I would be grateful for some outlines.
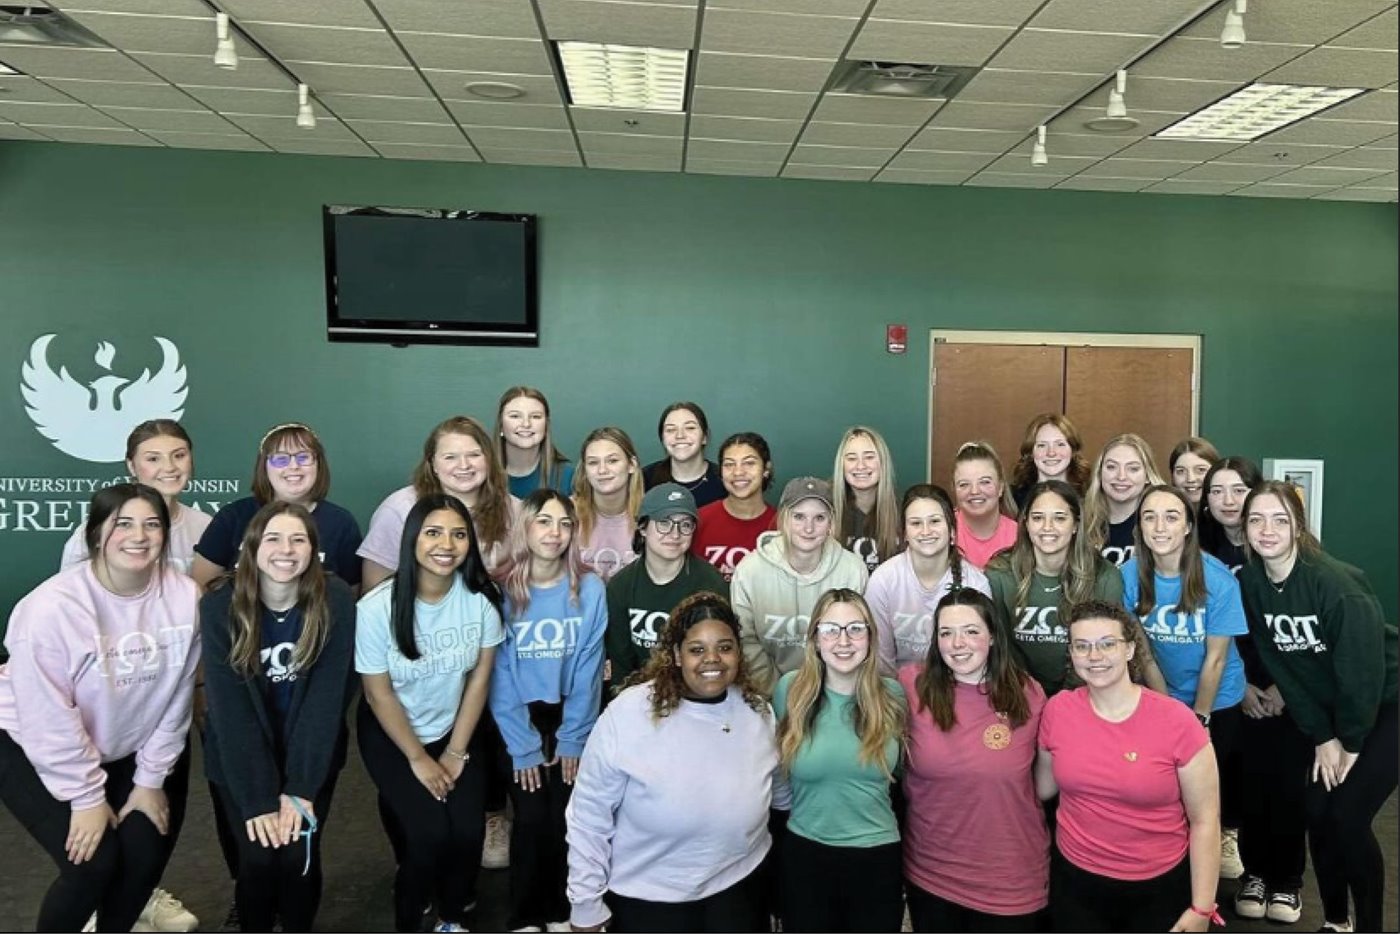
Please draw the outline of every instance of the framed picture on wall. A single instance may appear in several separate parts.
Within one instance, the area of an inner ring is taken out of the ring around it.
[[[1324,461],[1320,459],[1299,459],[1265,458],[1263,462],[1263,472],[1266,479],[1279,480],[1292,484],[1297,489],[1304,506],[1304,511],[1310,531],[1320,542],[1322,538],[1322,521],[1324,470]]]

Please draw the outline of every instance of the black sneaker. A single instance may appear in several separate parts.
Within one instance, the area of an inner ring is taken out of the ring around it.
[[[222,932],[242,932],[241,923],[236,903],[236,900],[231,900],[228,911],[219,929]]]
[[[1281,890],[1270,893],[1267,906],[1266,917],[1271,921],[1289,924],[1295,923],[1301,918],[1301,893],[1297,890]]]
[[[1234,901],[1235,913],[1239,918],[1253,920],[1263,919],[1266,915],[1268,895],[1263,877],[1247,874],[1242,879]]]

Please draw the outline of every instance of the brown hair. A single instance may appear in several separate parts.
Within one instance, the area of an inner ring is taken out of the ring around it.
[[[1247,530],[1249,510],[1258,497],[1265,495],[1275,495],[1289,512],[1293,525],[1293,544],[1299,556],[1314,557],[1322,552],[1322,547],[1307,524],[1302,492],[1298,486],[1286,480],[1263,480],[1247,495],[1242,508],[1242,522]],[[1244,544],[1246,555],[1252,558],[1254,554],[1246,531]]]
[[[304,423],[290,422],[275,426],[264,435],[260,443],[253,470],[252,491],[258,505],[265,505],[275,500],[275,494],[267,474],[266,458],[280,449],[284,444],[309,450],[316,458],[317,476],[309,496],[309,501],[315,503],[324,499],[328,493],[330,485],[330,469],[323,446],[315,432]]]
[[[1191,453],[1213,465],[1220,458],[1220,454],[1213,444],[1204,438],[1196,436],[1190,436],[1179,442],[1171,451],[1168,463],[1168,473],[1173,472],[1177,462],[1184,454]]]
[[[1019,450],[1019,458],[1012,471],[1011,486],[1018,490],[1027,488],[1039,480],[1039,472],[1034,460],[1034,450],[1039,430],[1048,425],[1056,428],[1063,434],[1070,448],[1071,456],[1064,478],[1082,497],[1090,478],[1090,469],[1083,452],[1082,438],[1071,420],[1063,414],[1050,412],[1035,416],[1027,425]]]
[[[1141,616],[1150,612],[1156,604],[1155,591],[1155,556],[1150,549],[1144,546],[1141,519],[1142,508],[1151,494],[1170,495],[1181,504],[1187,529],[1179,570],[1181,584],[1176,609],[1183,613],[1192,613],[1205,608],[1208,596],[1195,511],[1184,493],[1170,484],[1151,485],[1145,490],[1138,507],[1138,520],[1134,527],[1135,556],[1137,560],[1138,594],[1134,612]]]
[[[476,505],[471,511],[472,520],[483,549],[488,551],[494,544],[503,540],[509,534],[510,498],[507,478],[498,453],[485,427],[477,420],[468,416],[453,416],[440,423],[432,429],[423,446],[423,457],[413,471],[412,484],[418,497],[445,492],[431,464],[441,437],[453,434],[466,436],[477,442],[486,460],[486,478],[479,490]]]
[[[519,398],[528,398],[539,402],[543,408],[545,416],[545,432],[539,447],[540,486],[555,486],[565,464],[569,463],[568,458],[562,454],[553,442],[552,419],[548,400],[540,390],[527,386],[514,386],[507,389],[501,396],[498,402],[495,429],[499,458],[503,465],[506,461],[503,415],[509,403]]]
[[[193,442],[184,428],[176,420],[165,418],[146,420],[138,425],[129,433],[126,443],[125,459],[129,462],[133,460],[140,445],[153,438],[164,436],[174,437],[184,442],[192,456],[194,449]]]
[[[1075,604],[1071,608],[1064,624],[1068,641],[1072,642],[1070,631],[1074,623],[1091,619],[1106,619],[1119,623],[1121,636],[1127,644],[1135,646],[1134,655],[1126,661],[1130,680],[1140,684],[1143,680],[1143,662],[1144,652],[1150,653],[1150,646],[1140,621],[1120,605],[1098,600],[1090,600]],[[1065,687],[1071,687],[1080,682],[1075,673],[1070,659],[1072,652],[1067,645],[1066,660],[1069,675]]]
[[[955,695],[957,680],[944,660],[938,644],[938,619],[947,608],[963,605],[974,610],[987,628],[990,642],[985,672],[979,690],[986,695],[992,710],[1006,718],[1013,729],[1024,725],[1030,718],[1030,707],[1024,690],[1031,677],[1017,662],[1008,634],[1000,630],[995,620],[995,607],[989,597],[972,588],[960,587],[951,590],[940,600],[934,614],[934,632],[923,670],[916,677],[915,688],[919,709],[929,711],[941,731],[948,732],[957,724]]]

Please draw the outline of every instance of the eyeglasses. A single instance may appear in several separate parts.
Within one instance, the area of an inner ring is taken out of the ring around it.
[[[866,638],[869,634],[870,627],[868,623],[858,621],[845,624],[841,624],[834,622],[820,622],[816,624],[815,630],[818,638],[827,641],[836,641],[843,632],[852,641],[858,641]]]
[[[1076,640],[1070,643],[1070,650],[1075,656],[1084,657],[1089,656],[1096,648],[1100,654],[1106,655],[1112,653],[1125,644],[1127,640],[1114,637],[1106,637],[1096,641]]]
[[[294,462],[298,466],[306,467],[316,463],[316,455],[309,451],[301,451],[293,453],[278,452],[267,455],[266,460],[267,465],[275,469],[282,469],[288,467]]]
[[[659,534],[664,535],[676,531],[683,536],[693,534],[697,526],[696,520],[688,517],[680,518],[659,518],[651,520]]]

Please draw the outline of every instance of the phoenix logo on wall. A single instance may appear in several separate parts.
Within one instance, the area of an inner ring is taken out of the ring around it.
[[[99,463],[121,462],[125,457],[126,439],[134,427],[147,420],[161,418],[180,419],[187,395],[186,372],[174,343],[160,336],[153,337],[163,352],[162,365],[154,375],[146,368],[134,379],[112,372],[116,348],[105,340],[98,345],[93,361],[106,373],[86,385],[71,376],[64,365],[55,373],[47,361],[48,347],[57,335],[48,333],[35,340],[21,369],[21,387],[27,413],[40,434],[51,441],[59,451],[82,460]]]

